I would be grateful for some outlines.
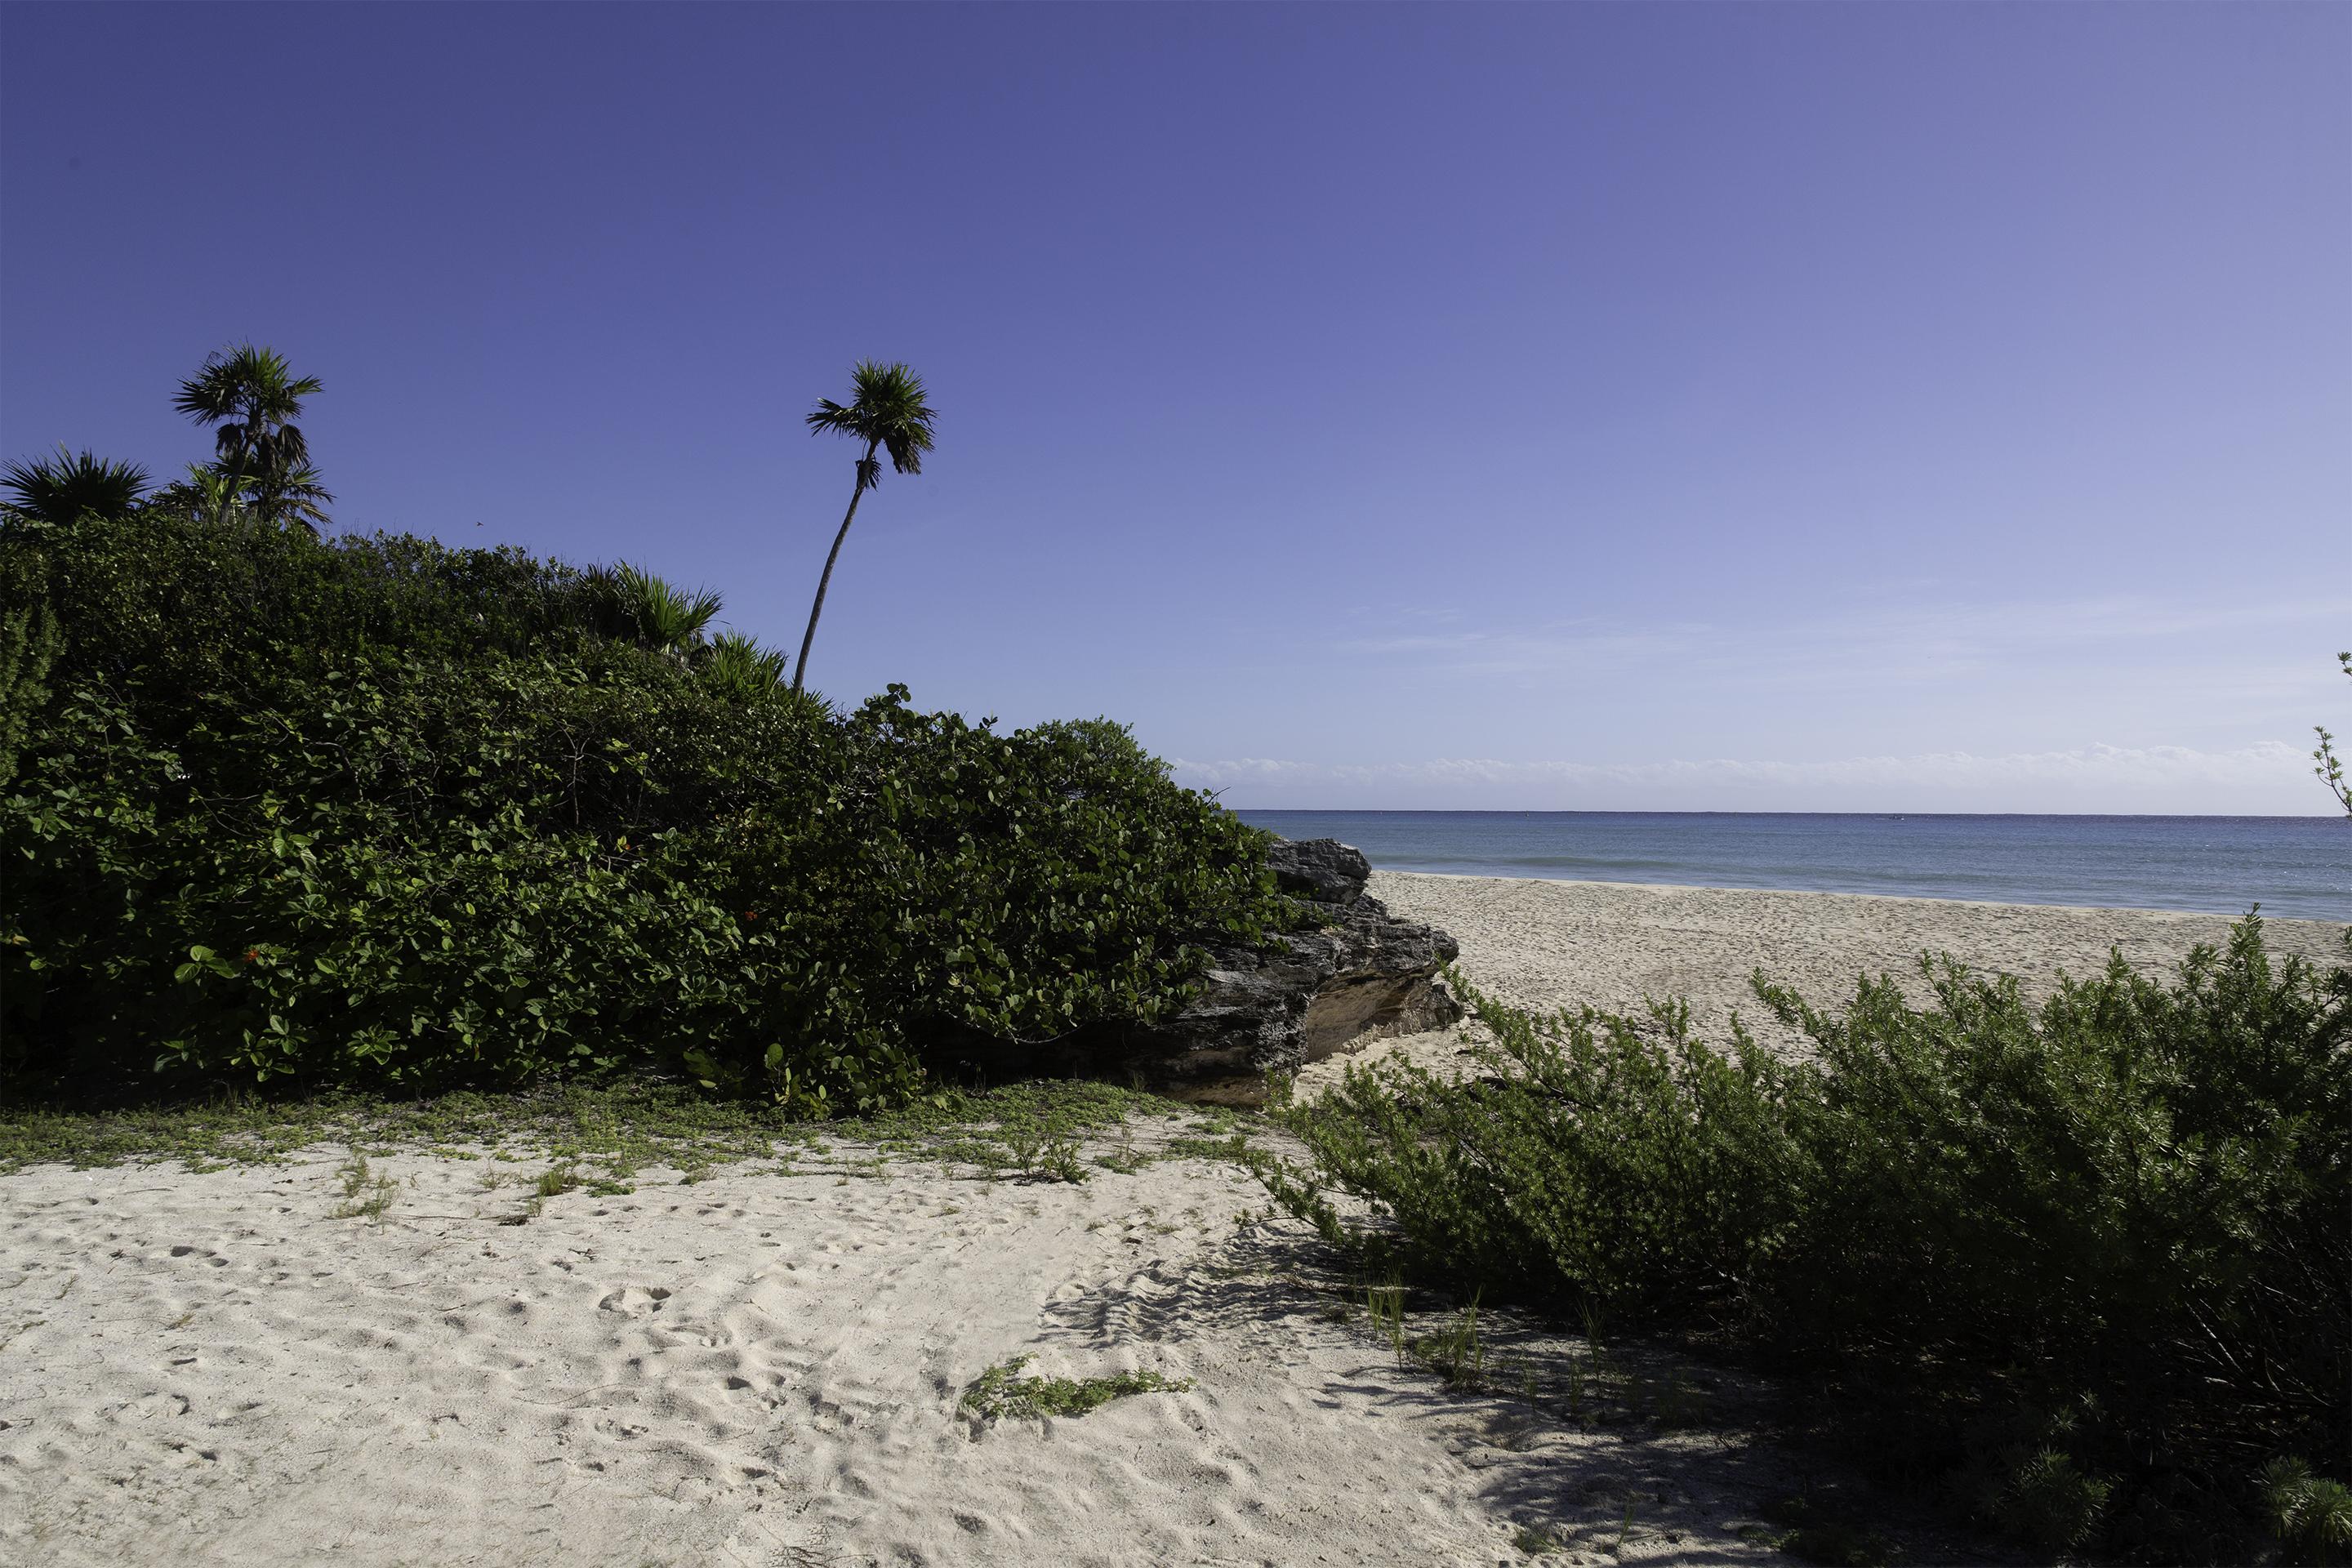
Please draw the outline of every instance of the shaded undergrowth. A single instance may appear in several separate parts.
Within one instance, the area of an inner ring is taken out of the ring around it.
[[[1686,1009],[1665,1003],[1640,1020],[1587,1011],[1535,1016],[1466,991],[1493,1036],[1463,1081],[1394,1061],[1352,1070],[1338,1091],[1280,1114],[1308,1150],[1304,1162],[1258,1161],[1272,1194],[1377,1279],[1409,1280],[1636,1333],[1685,1334],[1769,1370],[1876,1479],[1934,1495],[2051,1558],[2336,1560],[2351,1554],[2352,1453],[2352,972],[2273,962],[2252,919],[2223,951],[2199,949],[2168,984],[2113,965],[2030,1006],[2016,980],[1924,962],[1932,1004],[1914,1007],[1893,979],[1868,980],[1839,1016],[1759,979],[1759,998],[1815,1044],[1811,1063],[1777,1061],[1738,1027],[1727,1050],[1691,1039]],[[1473,1309],[1409,1348],[1450,1380],[1482,1376]]]

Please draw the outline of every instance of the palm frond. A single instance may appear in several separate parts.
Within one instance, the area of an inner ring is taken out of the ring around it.
[[[697,671],[707,690],[733,700],[747,701],[772,695],[784,688],[787,658],[780,651],[764,648],[751,637],[729,629],[715,636],[705,649]]]
[[[262,521],[273,523],[294,522],[317,534],[320,525],[331,521],[324,508],[335,499],[322,485],[317,469],[306,462],[290,465],[278,460],[247,485],[254,510]]]
[[[845,434],[887,452],[897,472],[919,475],[922,454],[933,449],[935,412],[928,404],[924,383],[905,363],[861,361],[853,369],[853,401],[847,405],[822,398],[805,420],[812,432]],[[870,489],[878,476],[861,464],[858,489]]]
[[[60,444],[57,458],[9,463],[0,473],[14,507],[55,524],[69,524],[88,514],[117,518],[129,510],[151,484],[147,471],[134,464],[100,459],[89,450],[72,454]]]
[[[723,607],[722,595],[708,590],[684,591],[651,573],[624,562],[611,571],[611,581],[617,604],[641,647],[681,655],[701,642],[705,629]]]
[[[820,399],[814,411],[805,417],[813,432],[835,430],[854,434],[854,410],[828,399]]]
[[[200,376],[182,382],[180,394],[173,400],[174,409],[200,424],[210,424],[225,418],[236,411],[235,390],[226,375],[219,373],[209,360]]]
[[[309,466],[310,457],[306,437],[299,427],[289,423],[281,425],[265,435],[260,444],[263,454],[270,463],[293,467]]]
[[[242,510],[236,488],[226,475],[205,465],[191,464],[184,485],[194,497],[201,517],[215,524],[226,525]]]

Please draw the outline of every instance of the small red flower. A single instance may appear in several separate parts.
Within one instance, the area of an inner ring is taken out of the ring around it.
[[[759,918],[757,910],[746,910],[742,914],[741,918],[747,921],[754,921]]]
[[[243,961],[247,963],[255,962],[259,958],[260,954],[257,948],[249,948],[243,953]]]

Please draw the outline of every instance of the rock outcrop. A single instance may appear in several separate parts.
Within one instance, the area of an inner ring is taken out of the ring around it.
[[[1277,935],[1263,946],[1213,945],[1202,991],[1171,1019],[1130,1032],[1124,1043],[1130,1064],[1162,1089],[1186,1098],[1226,1103],[1261,1103],[1269,1075],[1293,1072],[1305,1064],[1387,1036],[1444,1027],[1460,1019],[1464,1010],[1436,973],[1458,954],[1458,944],[1441,929],[1397,919],[1364,890],[1371,868],[1360,852],[1336,840],[1276,841],[1269,855],[1280,886],[1321,918],[1319,928]]]
[[[945,1028],[934,1031],[933,1065],[954,1078],[993,1082],[1026,1076],[1075,1076],[1139,1083],[1179,1098],[1235,1106],[1264,1103],[1270,1077],[1384,1037],[1449,1026],[1464,1010],[1436,972],[1459,953],[1455,940],[1434,927],[1397,919],[1364,890],[1371,868],[1360,852],[1334,839],[1275,841],[1269,856],[1281,889],[1301,901],[1317,919],[1312,928],[1271,936],[1261,945],[1211,942],[1209,966],[1196,994],[1175,1015],[1154,1025],[1094,1026],[1053,1041],[1017,1045]]]

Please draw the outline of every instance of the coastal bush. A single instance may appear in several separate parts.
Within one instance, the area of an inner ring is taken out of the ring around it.
[[[1099,720],[1012,732],[911,708],[900,687],[845,713],[782,688],[780,664],[737,639],[719,652],[614,622],[614,575],[399,535],[321,542],[300,531],[207,523],[153,509],[59,529],[19,515],[0,528],[0,604],[48,607],[7,629],[12,669],[55,641],[37,684],[12,676],[27,706],[14,780],[0,789],[0,1029],[16,1087],[88,1091],[152,1080],[425,1088],[651,1067],[816,1112],[901,1103],[926,1084],[916,1044],[938,1026],[1034,1042],[1171,1007],[1201,962],[1201,937],[1257,933],[1290,914],[1264,865],[1264,837],[1178,785],[1120,727]]]
[[[1638,1020],[1582,1012],[1534,1016],[1465,990],[1493,1036],[1463,1081],[1399,1064],[1354,1068],[1335,1093],[1283,1113],[1307,1150],[1303,1163],[1263,1168],[1275,1196],[1365,1263],[1627,1326],[1701,1331],[1833,1394],[1831,1407],[1884,1474],[1942,1484],[1948,1494],[2038,1549],[2197,1557],[2242,1552],[2262,1512],[2257,1479],[2273,1461],[2308,1461],[2324,1500],[2352,1466],[2352,971],[2273,961],[2251,916],[2221,950],[2199,948],[2168,982],[2138,975],[2121,961],[2032,1005],[2014,979],[1922,961],[1931,1003],[1915,1007],[1892,978],[1871,979],[1834,1015],[1758,976],[1761,1002],[1813,1042],[1811,1061],[1773,1062],[1736,1026],[1727,1051],[1693,1043],[1678,1007]],[[2272,1505],[2306,1546],[2331,1505]]]
[[[1334,1242],[1363,1255],[1375,1271],[1471,1279],[1501,1292],[1616,1321],[1671,1321],[1745,1287],[1789,1228],[1800,1152],[1782,1107],[1790,1072],[1740,1033],[1728,1055],[1691,1040],[1685,1006],[1663,1003],[1644,1020],[1583,1011],[1540,1017],[1498,1005],[1458,978],[1454,983],[1493,1037],[1477,1047],[1480,1074],[1458,1082],[1397,1058],[1350,1068],[1336,1089],[1286,1114],[1310,1155],[1306,1171],[1266,1167],[1276,1195]],[[1345,1219],[1323,1194],[1328,1188],[1370,1200],[1381,1221],[1373,1226]]]

